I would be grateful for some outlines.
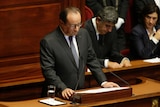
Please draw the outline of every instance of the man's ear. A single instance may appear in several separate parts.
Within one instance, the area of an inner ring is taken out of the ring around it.
[[[65,23],[61,20],[59,20],[59,25],[61,26],[65,26]]]
[[[100,23],[101,19],[100,17],[96,17],[96,22],[97,24]]]
[[[101,19],[98,15],[96,18],[96,21],[101,21]]]

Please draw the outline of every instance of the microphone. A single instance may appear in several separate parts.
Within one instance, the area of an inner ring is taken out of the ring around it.
[[[109,70],[108,70],[110,73],[120,80],[128,86],[130,87],[131,85],[125,80],[111,71]]]

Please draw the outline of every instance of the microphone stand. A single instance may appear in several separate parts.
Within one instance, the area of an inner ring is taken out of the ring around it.
[[[108,71],[117,78],[130,87],[130,84],[125,80],[111,71],[109,69]]]

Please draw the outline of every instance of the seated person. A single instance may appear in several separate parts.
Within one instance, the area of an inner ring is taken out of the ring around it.
[[[145,6],[141,14],[141,21],[142,23],[135,26],[132,31],[130,39],[130,43],[131,47],[130,48],[131,54],[131,58],[134,59],[146,59],[150,58],[159,57],[160,55],[160,42],[159,44],[160,36],[160,29],[156,28],[158,27],[156,26],[159,19],[159,8],[155,4],[152,4]]]
[[[127,12],[129,8],[129,0],[86,0],[86,4],[93,12],[95,16],[97,15],[99,10],[101,10],[105,7],[107,6],[111,6],[115,7],[116,11],[117,9],[118,15],[118,19],[116,23],[115,24],[116,29],[118,34],[118,40],[117,40],[119,45],[118,46],[119,50],[122,50],[126,48],[126,39],[124,29],[124,25],[126,20]]]
[[[135,25],[138,25],[136,24],[140,23],[141,20],[139,20],[141,16],[141,13],[144,7],[150,4],[154,4],[158,6],[160,10],[160,0],[133,0],[133,12],[134,16],[133,14],[134,19],[135,20],[133,20]],[[160,25],[160,19],[157,23]]]
[[[106,6],[103,10],[100,10],[96,17],[93,18],[85,22],[84,26],[88,31],[90,35],[92,42],[93,47],[100,62],[102,66],[102,67],[111,68],[118,68],[131,66],[129,59],[122,56],[118,50],[117,45],[117,34],[115,26],[115,22],[116,23],[118,18],[118,14],[114,7],[110,6]]]

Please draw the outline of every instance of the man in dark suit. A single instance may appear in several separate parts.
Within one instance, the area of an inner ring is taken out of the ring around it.
[[[81,28],[81,17],[80,10],[74,7],[70,7],[65,9],[60,13],[60,24],[58,28],[44,37],[41,41],[40,44],[40,59],[42,71],[45,78],[46,85],[47,84],[51,84],[55,85],[57,89],[61,94],[63,98],[68,99],[74,94],[74,90],[84,88],[85,76],[84,74],[85,72],[86,65],[92,72],[98,83],[103,87],[117,87],[119,86],[115,83],[111,82],[107,82],[104,73],[103,73],[99,63],[97,60],[94,50],[93,50],[91,41],[88,33],[85,29]],[[75,53],[77,54],[79,64],[76,64],[76,62],[74,56]],[[72,53],[71,44],[75,46],[74,47],[75,52],[73,55]],[[72,37],[72,41],[69,40],[70,37]]]
[[[118,32],[118,45],[119,43],[118,47],[120,51],[121,50],[125,48],[126,48],[126,41],[124,29],[124,25],[127,14],[127,13],[129,6],[129,0],[86,0],[86,4],[93,12],[95,16],[97,15],[98,11],[103,9],[103,8],[107,6],[111,6],[115,7],[118,13],[118,19],[116,24],[115,24],[117,32]]]
[[[133,22],[134,20],[134,25],[139,24],[137,23],[142,23],[141,20],[141,16],[142,18],[141,13],[144,7],[150,4],[156,4],[159,8],[160,10],[160,1],[158,0],[133,0],[133,12],[134,16],[133,14],[134,19]],[[160,19],[157,24],[160,25]]]
[[[117,34],[115,26],[114,26],[117,21],[118,17],[117,11],[116,11],[114,7],[110,6],[106,6],[104,9],[99,11],[97,15],[97,17],[95,17],[87,21],[86,21],[84,26],[88,31],[90,35],[92,42],[93,47],[96,53],[100,63],[101,63],[102,67],[115,68],[119,68],[124,67],[131,66],[129,59],[122,56],[118,50],[117,47]]]

